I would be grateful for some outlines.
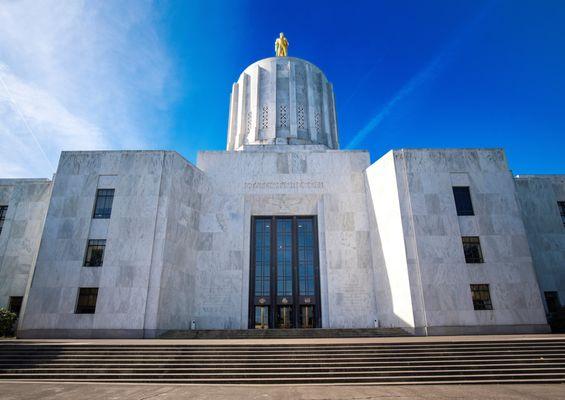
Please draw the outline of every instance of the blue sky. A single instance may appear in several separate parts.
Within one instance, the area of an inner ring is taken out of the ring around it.
[[[175,149],[193,162],[199,150],[224,150],[230,89],[242,70],[256,60],[273,55],[273,42],[279,31],[284,31],[290,42],[289,54],[316,63],[325,73],[335,88],[341,148],[368,149],[374,161],[391,148],[452,147],[504,147],[513,173],[565,173],[565,158],[562,151],[565,133],[565,1],[492,0],[368,1],[289,1],[277,2],[243,1],[116,1],[94,2],[74,0],[40,1],[14,1],[1,2],[0,20],[0,177],[51,177],[61,150],[117,149]]]

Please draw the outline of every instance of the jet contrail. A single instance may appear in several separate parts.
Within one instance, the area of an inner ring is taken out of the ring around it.
[[[365,126],[355,134],[352,140],[347,144],[346,149],[356,148],[373,130],[379,126],[382,121],[393,109],[397,104],[412,92],[439,73],[453,55],[455,51],[473,28],[482,20],[494,2],[488,4],[466,25],[460,31],[429,63],[405,84],[401,88]]]
[[[30,126],[26,118],[20,109],[11,92],[8,86],[3,78],[2,73],[6,68],[2,65],[0,67],[0,81],[7,95],[7,97],[11,104],[13,109],[18,115],[22,121],[24,126],[32,138],[39,149],[45,160],[51,169],[51,171],[55,171],[54,167],[47,156],[44,150]]]

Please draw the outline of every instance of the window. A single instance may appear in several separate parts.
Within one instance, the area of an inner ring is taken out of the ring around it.
[[[270,281],[271,259],[271,221],[267,219],[256,219],[256,226],[255,269],[255,296],[260,297],[268,297],[270,294]]]
[[[298,249],[298,263],[299,285],[299,296],[314,296],[315,292],[314,262],[313,239],[313,223],[312,219],[298,219],[298,237],[297,241]]]
[[[277,296],[293,296],[292,246],[292,219],[279,219],[277,222],[277,233],[276,237],[277,241],[277,270]]]
[[[85,257],[84,266],[95,267],[102,266],[106,241],[105,239],[96,239],[94,240],[88,240],[88,243]]]
[[[76,308],[75,314],[94,314],[95,312],[98,290],[98,288],[79,288],[79,290]]]
[[[8,206],[0,206],[0,234],[1,234],[3,226],[7,212],[8,208]]]
[[[104,219],[110,218],[112,207],[114,195],[114,189],[98,189],[97,191],[94,211],[93,218],[97,218]]]
[[[462,237],[463,248],[466,262],[469,263],[484,263],[479,237]]]
[[[551,313],[558,311],[561,307],[557,291],[546,291],[545,290],[544,295],[546,301],[547,307],[548,312]]]
[[[493,309],[491,300],[490,296],[489,285],[487,284],[471,284],[470,287],[472,295],[474,310],[491,310]]]
[[[461,216],[465,216],[474,215],[473,205],[472,204],[469,187],[452,187],[457,213],[457,215]]]
[[[565,201],[558,201],[558,205],[562,221],[562,222],[565,227]]]
[[[19,316],[21,309],[23,298],[22,296],[11,296],[9,299],[9,303],[8,310],[18,315]]]

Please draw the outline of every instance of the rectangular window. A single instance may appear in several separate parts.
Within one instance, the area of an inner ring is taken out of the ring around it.
[[[558,311],[561,307],[559,299],[558,292],[556,291],[546,291],[545,290],[544,295],[546,301],[547,307],[548,312],[551,313]]]
[[[95,312],[96,304],[97,300],[98,288],[79,288],[77,303],[75,313],[78,314],[94,314]]]
[[[0,235],[2,232],[3,225],[6,217],[8,206],[3,205],[1,206],[0,207]]]
[[[558,201],[558,205],[562,221],[562,222],[565,227],[565,201]]]
[[[466,262],[469,263],[484,263],[479,237],[470,237],[464,236],[466,237],[462,237],[463,248]]]
[[[98,189],[97,191],[94,211],[93,218],[105,219],[110,218],[112,207],[114,195],[114,189]]]
[[[94,240],[88,240],[88,243],[85,257],[84,266],[95,267],[102,266],[106,241],[105,239],[96,239]]]
[[[9,299],[9,303],[8,310],[18,315],[19,316],[21,309],[23,298],[22,296],[11,296]]]
[[[298,263],[299,285],[299,296],[314,296],[315,292],[314,262],[313,239],[313,223],[312,219],[298,219],[298,237],[297,241],[298,249]]]
[[[473,205],[472,204],[469,187],[459,187],[456,186],[452,187],[457,213],[457,215],[461,216],[465,216],[474,215]]]
[[[271,220],[267,219],[256,219],[256,235],[255,258],[255,291],[254,296],[259,297],[268,297],[270,294],[270,282],[271,260]]]
[[[488,284],[471,284],[470,287],[472,295],[474,310],[491,310],[493,309],[490,295],[489,286]]]
[[[279,219],[277,222],[277,257],[276,259],[277,267],[276,271],[277,275],[277,296],[292,296],[293,292],[292,249],[292,219]]]

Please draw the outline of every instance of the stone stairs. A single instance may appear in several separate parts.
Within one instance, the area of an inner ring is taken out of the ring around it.
[[[398,338],[391,341],[336,341],[329,343],[314,340],[288,341],[283,345],[276,342],[230,344],[225,341],[175,344],[170,342],[148,341],[147,345],[141,341],[119,344],[110,341],[106,343],[5,342],[0,344],[0,379],[69,382],[102,382],[184,384],[437,384],[490,383],[565,383],[565,339],[513,339],[473,340],[417,341]]]
[[[364,329],[259,329],[237,330],[191,330],[167,331],[159,337],[162,339],[280,339],[303,338],[345,338],[368,337],[394,337],[411,336],[411,334],[401,328],[366,328]]]

